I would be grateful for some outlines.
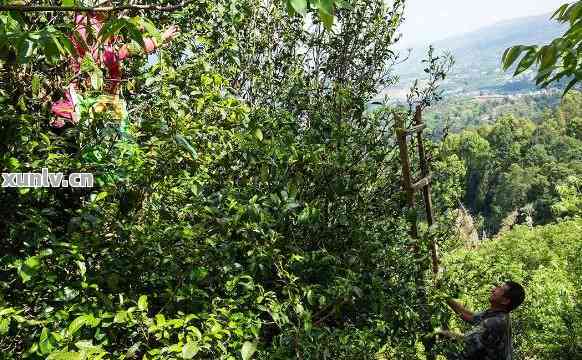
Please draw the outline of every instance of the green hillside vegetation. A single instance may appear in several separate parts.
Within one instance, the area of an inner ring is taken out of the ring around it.
[[[546,112],[537,122],[511,115],[504,115],[491,124],[449,135],[442,144],[443,154],[459,156],[465,166],[464,193],[463,203],[476,218],[482,229],[489,234],[494,234],[502,227],[504,219],[513,217],[522,222],[524,217],[531,216],[534,224],[544,224],[555,220],[558,215],[552,206],[560,200],[559,186],[565,185],[572,186],[573,179],[582,177],[582,96],[579,92],[568,95],[560,106],[553,111]]]
[[[504,115],[512,115],[516,117],[529,119],[536,123],[540,123],[544,118],[552,116],[548,113],[560,103],[561,91],[531,95],[487,97],[446,97],[443,101],[432,106],[425,114],[425,118],[433,139],[441,139],[446,131],[450,133],[457,133],[466,129],[476,128],[484,125],[494,123],[496,119]]]
[[[555,224],[530,228],[521,225],[497,239],[485,241],[476,249],[459,248],[444,257],[445,274],[449,280],[449,286],[457,291],[457,296],[470,308],[477,310],[487,309],[490,290],[493,285],[505,280],[504,275],[509,273],[512,280],[523,284],[527,292],[526,302],[512,315],[513,340],[515,345],[514,359],[569,359],[574,360],[582,358],[582,260],[582,242],[579,237],[582,232],[582,220],[579,218]],[[451,328],[467,329],[455,318],[451,323]]]

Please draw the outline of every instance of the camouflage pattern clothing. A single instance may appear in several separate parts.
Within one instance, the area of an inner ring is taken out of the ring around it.
[[[461,358],[465,360],[512,360],[512,343],[511,326],[509,313],[502,311],[498,311],[486,310],[486,311],[475,314],[473,319],[470,323],[475,326],[464,335],[464,350]]]

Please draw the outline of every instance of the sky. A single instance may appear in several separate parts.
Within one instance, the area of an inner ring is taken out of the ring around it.
[[[500,21],[516,18],[542,14],[552,12],[569,0],[407,0],[405,14],[406,20],[400,29],[403,35],[400,46],[411,46],[417,44],[428,43],[475,30]]]

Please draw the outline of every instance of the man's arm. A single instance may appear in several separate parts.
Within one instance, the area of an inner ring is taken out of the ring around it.
[[[460,316],[464,321],[471,322],[474,320],[474,313],[465,308],[462,304],[457,301],[453,299],[449,299],[448,301],[447,299],[447,304],[451,307],[454,312],[460,315]]]

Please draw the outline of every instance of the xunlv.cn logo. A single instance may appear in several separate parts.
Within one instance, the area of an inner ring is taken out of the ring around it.
[[[42,168],[41,173],[2,173],[2,187],[23,187],[28,188],[51,187],[93,187],[93,174],[89,173],[72,173],[66,176],[62,173],[50,173],[47,168]]]

